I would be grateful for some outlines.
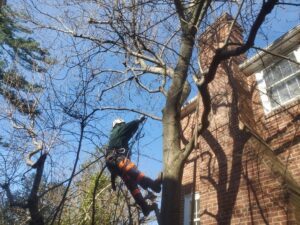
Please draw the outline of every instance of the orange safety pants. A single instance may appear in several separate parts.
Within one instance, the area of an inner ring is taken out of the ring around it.
[[[142,209],[147,206],[145,199],[144,199],[138,186],[139,184],[142,188],[146,189],[154,182],[153,180],[147,177],[141,172],[137,169],[136,165],[127,158],[125,157],[121,157],[117,162],[117,166],[119,173],[118,175],[120,176],[133,197],[135,201]]]

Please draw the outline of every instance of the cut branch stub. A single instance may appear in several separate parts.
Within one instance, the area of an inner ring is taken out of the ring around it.
[[[36,163],[33,162],[31,158],[36,154],[44,149],[42,148],[44,147],[42,142],[35,142],[36,149],[31,152],[28,154],[27,155],[25,159],[27,165],[33,168],[34,168],[34,167]]]

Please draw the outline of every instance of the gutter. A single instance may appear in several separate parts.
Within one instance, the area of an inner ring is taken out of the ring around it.
[[[300,44],[300,23],[299,25],[295,27],[273,42],[272,44],[265,48],[265,51],[268,51],[274,53],[272,54],[284,55],[288,53],[293,50],[296,46]],[[239,65],[239,68],[248,76],[256,72],[261,70],[279,58],[273,55],[268,54],[267,52],[261,51],[259,53],[255,55],[251,58],[247,60],[243,63]]]

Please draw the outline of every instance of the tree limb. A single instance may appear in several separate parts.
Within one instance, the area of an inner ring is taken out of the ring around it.
[[[198,27],[204,16],[207,11],[208,8],[211,3],[211,0],[199,0],[195,2],[196,6],[193,12],[193,15],[191,19],[191,23],[195,28],[199,28]]]
[[[40,224],[40,225],[44,224],[44,220],[43,216],[40,212],[39,207],[39,201],[38,192],[42,178],[43,174],[44,166],[47,155],[45,152],[43,155],[42,154],[36,163],[35,162],[34,168],[36,168],[36,172],[32,186],[28,199],[28,207],[31,217],[31,221],[33,221],[29,224]]]
[[[26,203],[18,202],[15,200],[15,196],[12,193],[10,189],[9,183],[4,183],[6,184],[0,184],[0,186],[6,193],[7,198],[10,206],[13,207],[19,207],[25,209],[27,208],[27,204]]]
[[[300,5],[300,4],[294,3],[288,3],[282,2],[278,2],[277,5],[286,5],[299,7]]]
[[[150,114],[145,112],[143,112],[140,110],[127,108],[125,107],[111,107],[107,106],[109,107],[101,107],[96,110],[102,111],[104,110],[108,110],[125,111],[129,111],[137,113],[148,117],[154,120],[160,121],[162,120],[161,118]]]
[[[183,24],[185,23],[186,18],[184,14],[184,10],[185,10],[183,5],[182,4],[181,0],[174,0],[175,8],[176,6],[176,11],[179,17],[180,22],[183,28]]]

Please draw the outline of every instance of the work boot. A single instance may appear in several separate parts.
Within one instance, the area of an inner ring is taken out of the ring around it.
[[[161,192],[161,187],[163,179],[162,173],[162,171],[159,175],[152,183],[149,187],[155,192],[157,193]]]
[[[162,177],[162,172],[158,177],[157,179],[153,180],[151,178],[147,177],[146,176],[141,179],[139,183],[142,188],[146,190],[149,188],[153,190],[154,192],[159,193],[161,191]]]
[[[157,208],[157,204],[156,203],[152,203],[151,201],[151,203],[145,202],[146,203],[142,205],[141,208],[144,216],[146,217],[151,213],[149,212],[153,211]]]

